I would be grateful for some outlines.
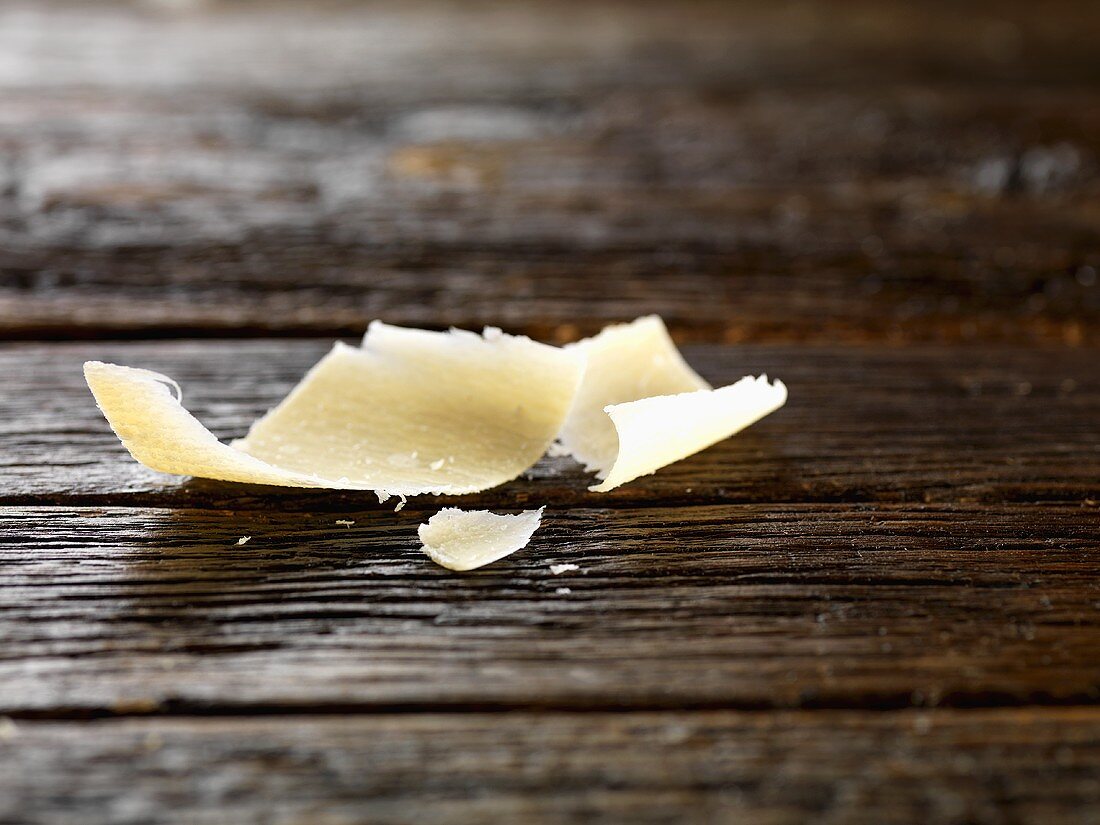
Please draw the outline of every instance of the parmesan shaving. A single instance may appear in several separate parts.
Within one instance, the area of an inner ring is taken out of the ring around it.
[[[782,382],[768,383],[766,376],[746,378],[730,386],[714,390],[688,366],[676,348],[660,318],[651,315],[627,324],[609,326],[596,336],[565,347],[583,353],[587,361],[586,375],[553,450],[557,454],[571,454],[602,482],[588,489],[602,493],[684,458],[738,432],[783,405],[788,394]]]
[[[85,378],[100,408],[125,447],[138,462],[152,469],[167,473],[250,483],[305,487],[333,486],[313,477],[275,467],[224,444],[183,408],[169,389],[172,380],[151,371],[93,361],[84,364]]]
[[[553,576],[560,575],[567,572],[579,570],[579,566],[577,564],[569,563],[564,563],[560,564],[551,564],[549,568]]]
[[[557,454],[570,454],[602,478],[615,462],[619,449],[615,426],[604,411],[607,406],[634,401],[644,398],[710,389],[710,385],[688,366],[673,343],[662,320],[656,316],[647,316],[628,324],[608,326],[596,336],[567,346],[566,349],[583,353],[587,362],[585,376],[553,451]]]
[[[253,425],[246,438],[224,445],[180,405],[164,383],[172,380],[148,371],[95,362],[85,364],[85,377],[109,423],[136,460],[156,471],[225,480],[291,486],[374,490],[382,501],[392,495],[475,493],[516,478],[546,451],[565,419],[584,370],[584,353],[563,350],[492,330],[484,336],[458,330],[442,333],[400,328],[373,322],[360,349],[338,344],[279,405]],[[450,456],[444,464],[437,463],[441,454]]]
[[[238,539],[236,543],[238,546],[242,546],[250,541],[252,537],[250,536],[243,536]]]
[[[499,515],[486,511],[465,511],[454,508],[445,508],[430,518],[427,523],[419,525],[418,532],[424,551],[434,562],[448,569],[461,572],[475,569],[500,559],[526,546],[539,526],[544,509],[524,511],[515,515]]]
[[[618,439],[618,452],[615,462],[601,483],[588,489],[597,492],[604,492],[694,454],[742,430],[782,406],[787,398],[787,389],[781,381],[771,382],[763,375],[758,378],[746,377],[734,384],[719,389],[650,398],[607,407],[606,412],[614,425]]]

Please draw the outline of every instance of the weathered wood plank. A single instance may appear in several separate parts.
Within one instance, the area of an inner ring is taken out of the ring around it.
[[[20,723],[0,746],[0,819],[27,825],[68,823],[124,825],[149,822],[236,823],[479,823],[502,820],[544,823],[591,821],[655,823],[709,822],[800,823],[810,822],[955,824],[961,822],[1091,823],[1100,800],[1100,713],[1094,709],[1030,709],[1021,711],[856,713],[528,714],[114,720],[90,723]]]
[[[870,500],[919,501],[1100,500],[1100,380],[1093,350],[971,348],[745,347],[693,346],[685,350],[690,361],[715,383],[729,383],[749,372],[780,376],[792,391],[787,407],[739,436],[606,495],[587,493],[590,480],[570,459],[545,460],[524,479],[462,502],[511,506],[531,501],[556,505],[612,506],[648,502]],[[4,478],[0,501],[10,503],[67,502],[268,508],[274,504],[324,510],[369,508],[371,494],[292,490],[184,480],[147,471],[131,459],[108,428],[82,380],[81,362],[93,358],[161,370],[183,382],[186,405],[222,438],[242,436],[251,422],[276,403],[330,345],[330,341],[258,341],[8,345],[0,348],[0,456]]]
[[[559,92],[631,82],[657,86],[730,74],[746,82],[859,83],[871,78],[966,78],[996,83],[1033,81],[1083,83],[1100,80],[1100,61],[1093,46],[1100,31],[1100,12],[1089,0],[1048,0],[1041,8],[1024,0],[971,0],[965,4],[934,0],[916,8],[902,0],[851,0],[843,5],[703,2],[666,3],[605,0],[594,2],[493,1],[458,7],[443,0],[359,3],[324,0],[305,6],[284,2],[103,2],[92,5],[49,1],[8,4],[3,11],[0,44],[7,55],[0,84],[9,89],[74,86],[90,88],[217,91],[224,88],[306,93],[360,83],[368,88],[399,89],[406,95],[454,89],[468,94],[531,85]]]
[[[1100,21],[1090,3],[978,5],[965,11],[967,47],[955,55],[961,12],[939,3],[916,14],[903,3],[855,3],[838,15],[772,4],[535,3],[462,9],[433,3],[301,10],[255,6],[201,9],[179,16],[106,4],[0,9],[0,86],[5,99],[0,126],[0,335],[22,337],[125,334],[350,333],[378,314],[401,323],[503,323],[542,334],[660,308],[681,331],[705,339],[1100,341],[1098,190],[1100,63],[1093,48]],[[935,64],[941,58],[967,63],[944,79]],[[1008,51],[973,47],[982,31]],[[1072,15],[1073,26],[1042,26],[1060,13]]]
[[[587,330],[613,317],[660,308],[674,325],[701,338],[904,340],[987,338],[1096,342],[1100,311],[1095,203],[1096,94],[1012,97],[990,103],[980,94],[905,89],[875,94],[628,95],[549,113],[531,107],[488,112],[466,104],[317,121],[250,111],[253,104],[163,113],[159,101],[113,114],[101,128],[85,116],[58,116],[38,97],[9,115],[0,137],[15,157],[0,225],[0,329],[7,336],[221,331],[231,334],[353,331],[378,314],[405,323],[503,323],[538,332],[576,324]],[[461,139],[469,119],[535,121],[516,137]],[[459,138],[419,139],[400,124],[420,118],[459,132]],[[139,146],[159,147],[146,162]],[[53,107],[80,111],[70,99]]]
[[[798,193],[731,196],[703,233],[736,226],[758,238],[715,248],[670,237],[661,226],[661,210],[678,211],[685,199],[641,197],[649,214],[642,230],[651,241],[591,249],[562,240],[482,245],[349,243],[321,232],[258,234],[237,245],[193,241],[89,250],[48,243],[29,251],[9,242],[0,251],[0,338],[11,340],[122,337],[223,337],[353,335],[376,317],[411,326],[503,326],[544,339],[564,341],[619,319],[660,311],[681,340],[838,343],[986,342],[1100,345],[1099,234],[1078,224],[1086,207],[1074,203],[1052,211],[1029,204],[1000,207],[964,199],[948,231],[936,217],[910,242],[911,218],[892,212],[900,194],[894,190],[868,201],[840,207],[829,195],[807,201]],[[791,230],[777,225],[776,214],[811,203],[814,220]],[[564,222],[578,215],[565,203],[557,216]],[[79,226],[101,226],[88,215],[78,215]],[[741,210],[728,208],[744,197],[751,201]]]
[[[529,549],[473,574],[457,575],[433,566],[419,551],[415,528],[428,512],[353,513],[353,527],[336,525],[333,513],[133,509],[4,508],[0,569],[5,591],[0,613],[0,713],[22,714],[408,708],[535,708],[835,707],[1092,703],[1100,699],[1100,587],[1093,574],[1100,560],[1100,533],[1095,506],[966,507],[877,505],[732,505],[634,510],[552,510]],[[581,569],[554,577],[549,564],[575,562]]]
[[[277,491],[157,478],[125,457],[79,380],[79,361],[93,356],[163,369],[184,380],[194,411],[229,438],[280,397],[328,343],[264,341],[0,348],[0,679],[0,733],[0,822],[257,821],[620,821],[1097,821],[1100,718],[1095,707],[887,711],[906,706],[1096,705],[1100,695],[1099,387],[1094,349],[701,347],[687,353],[716,382],[767,369],[792,385],[791,406],[741,437],[608,497],[591,496],[569,462],[543,462],[528,479],[471,501],[503,508],[550,502],[548,522],[527,551],[473,575],[446,574],[418,554],[414,529],[429,501],[396,515],[356,495]],[[1100,7],[1086,2],[848,3],[838,10],[799,3],[414,3],[7,5],[0,13],[0,337],[355,334],[372,318],[427,325],[496,323],[562,341],[611,320],[661,310],[684,340],[854,343],[970,340],[1099,344]],[[573,561],[581,570],[553,577],[553,561]]]

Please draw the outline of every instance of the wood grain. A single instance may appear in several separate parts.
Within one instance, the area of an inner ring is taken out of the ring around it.
[[[0,384],[0,823],[35,823],[669,822],[1100,824],[1100,590],[1094,575],[1100,555],[1100,254],[1100,6],[1082,0],[634,2],[619,0],[208,2],[13,2],[0,5],[0,341]],[[735,439],[602,497],[568,460],[543,461],[525,479],[462,502],[504,511],[549,504],[547,520],[528,549],[472,575],[438,570],[418,550],[414,527],[442,503],[416,499],[398,514],[359,494],[302,492],[174,479],[139,468],[110,433],[79,376],[90,357],[164,370],[182,381],[188,406],[223,439],[240,435],[340,336],[357,336],[371,319],[431,327],[497,325],[559,343],[651,311],[666,317],[693,364],[717,384],[764,370],[791,386],[789,406]],[[554,577],[548,565],[565,561],[580,568]]]
[[[1095,506],[730,505],[705,507],[549,510],[530,548],[484,570],[460,576],[433,566],[420,551],[415,528],[431,511],[352,513],[353,527],[337,525],[333,513],[120,508],[4,508],[0,571],[6,583],[0,617],[0,713],[31,715],[274,710],[482,708],[896,707],[1095,703],[1100,676],[1100,589],[1092,573],[1100,560],[1100,533]],[[575,562],[580,570],[554,576],[549,564]]]
[[[1100,342],[1100,223],[1095,206],[1100,189],[1100,66],[1087,33],[1100,31],[1096,10],[1074,3],[1072,32],[1040,23],[1058,12],[1021,3],[977,5],[964,15],[990,51],[967,49],[967,69],[942,80],[928,62],[965,59],[944,45],[959,40],[959,11],[938,2],[916,14],[901,3],[850,3],[846,13],[822,16],[812,5],[697,3],[677,12],[655,4],[535,2],[462,9],[431,3],[303,10],[228,5],[176,15],[104,5],[2,11],[0,144],[0,336],[17,337],[352,334],[376,317],[409,324],[500,324],[562,338],[619,317],[661,311],[681,336],[709,340]],[[129,56],[116,64],[100,59],[105,51]]]
[[[1093,351],[986,348],[745,347],[693,346],[685,350],[690,361],[715,384],[731,383],[749,372],[782,378],[791,389],[787,407],[733,439],[605,495],[587,493],[591,478],[569,459],[545,460],[521,480],[478,496],[455,499],[466,503],[518,507],[530,502],[560,506],[612,506],[649,502],[668,507],[678,502],[874,501],[993,502],[1049,500],[1079,502],[1100,500],[1100,382]],[[266,508],[298,502],[305,509],[343,510],[370,507],[372,495],[269,488],[185,480],[148,471],[132,460],[111,432],[83,382],[80,366],[86,358],[112,361],[164,371],[183,383],[186,405],[223,440],[244,435],[249,424],[280,400],[332,342],[256,340],[81,344],[37,344],[0,346],[0,456],[5,478],[0,503],[66,502]]]
[[[1100,713],[1094,709],[853,713],[534,714],[296,717],[232,719],[133,719],[86,723],[19,723],[0,747],[0,821],[132,825],[151,821],[201,823],[477,823],[502,819],[535,823],[602,821],[657,823],[750,821],[769,824],[920,822],[929,825],[1014,822],[1091,823],[1100,797],[1095,771],[1100,764]]]

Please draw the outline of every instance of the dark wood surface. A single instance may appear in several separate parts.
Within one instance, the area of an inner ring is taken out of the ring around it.
[[[1100,6],[1089,2],[578,2],[114,2],[0,5],[0,823],[392,823],[421,822],[1100,823],[1100,76]],[[788,406],[738,437],[604,496],[586,493],[588,478],[566,459],[546,459],[515,483],[466,499],[414,499],[399,513],[360,493],[288,490],[177,479],[146,471],[127,457],[95,408],[78,369],[90,357],[158,369],[183,382],[187,405],[223,439],[241,435],[332,343],[377,319],[431,327],[495,325],[558,342],[652,311],[664,315],[691,363],[716,384],[764,370],[790,386]],[[454,575],[420,554],[414,528],[440,505],[508,509],[547,505],[545,524],[526,550],[477,572]]]
[[[691,821],[785,823],[816,821],[879,825],[884,822],[1090,821],[1096,795],[1099,719],[1095,708],[957,711],[837,712],[557,713],[366,715],[128,719],[20,723],[12,770],[0,774],[0,818],[34,809],[42,819],[78,822],[77,811],[110,811],[116,824],[162,821],[166,811],[193,823],[258,822],[256,800],[281,799],[279,823],[360,822],[369,810],[371,823],[601,820],[660,823]],[[41,776],[65,777],[65,794],[53,793]],[[130,790],[121,800],[117,792],[122,770]]]
[[[62,708],[68,714],[100,715],[130,708],[166,713],[264,709],[513,708],[698,708],[977,706],[1090,703],[1100,698],[1096,641],[1100,628],[1100,586],[1090,579],[1100,560],[1096,510],[1073,506],[733,505],[551,510],[530,548],[502,564],[460,576],[430,566],[420,551],[415,527],[433,511],[411,506],[399,512],[335,513],[125,508],[6,508],[9,545],[0,550],[6,582],[0,637],[0,709],[38,719]],[[554,576],[551,563],[576,563],[580,569]],[[42,536],[36,554],[26,555],[27,537]]]

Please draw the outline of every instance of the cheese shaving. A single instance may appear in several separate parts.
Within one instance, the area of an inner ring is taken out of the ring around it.
[[[569,345],[565,348],[584,354],[587,364],[584,379],[553,449],[554,453],[571,455],[602,478],[615,462],[619,449],[615,426],[604,411],[607,406],[629,402],[644,398],[710,389],[710,385],[688,366],[675,346],[662,320],[656,316],[647,316],[630,323],[609,326],[594,337]]]
[[[482,335],[463,331],[431,332],[371,323],[360,348],[337,344],[274,409],[254,424],[245,438],[225,445],[182,407],[180,385],[157,372],[97,362],[85,363],[85,376],[99,406],[133,458],[152,469],[180,475],[271,485],[371,490],[383,501],[397,495],[401,510],[408,495],[476,493],[519,477],[547,450],[573,455],[598,477],[591,491],[604,492],[693,454],[745,428],[784,404],[788,393],[782,382],[750,377],[715,390],[686,364],[658,316],[606,328],[598,336],[558,349],[487,327]]]
[[[605,411],[614,425],[618,440],[618,452],[614,463],[600,484],[590,487],[591,491],[604,492],[694,454],[742,430],[782,406],[787,398],[787,389],[781,381],[769,382],[765,374],[757,378],[746,377],[732,385],[717,389],[650,398],[607,407]]]
[[[334,486],[310,476],[275,467],[224,444],[183,408],[170,390],[171,379],[151,371],[93,361],[84,364],[84,376],[97,402],[115,432],[135,460],[152,469],[171,474],[190,475],[239,482],[304,487]]]
[[[747,427],[784,404],[788,393],[781,381],[770,385],[764,375],[757,379],[749,377],[727,387],[715,390],[688,366],[676,348],[660,318],[651,315],[627,324],[609,326],[597,335],[566,347],[584,354],[588,365],[581,387],[552,451],[558,454],[571,454],[602,482],[588,489],[602,493],[691,455]]]
[[[499,515],[486,511],[465,511],[455,508],[445,508],[420,525],[418,531],[423,551],[436,563],[448,569],[461,572],[475,569],[500,559],[526,546],[539,526],[544,508],[525,511],[515,515]]]
[[[562,426],[584,371],[584,355],[491,330],[484,336],[458,330],[442,333],[400,328],[373,322],[360,349],[338,344],[279,405],[253,425],[246,437],[226,446],[182,407],[164,383],[175,383],[158,373],[98,362],[85,363],[85,377],[109,423],[136,460],[156,471],[224,480],[290,486],[374,490],[382,501],[392,495],[475,493],[514,479],[540,458]]]

